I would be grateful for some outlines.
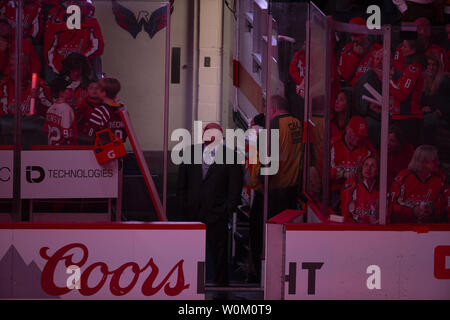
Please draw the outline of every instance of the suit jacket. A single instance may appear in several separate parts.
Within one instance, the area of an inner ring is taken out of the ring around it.
[[[191,164],[181,164],[179,168],[177,192],[178,199],[184,218],[188,221],[200,221],[208,225],[219,223],[226,223],[229,214],[232,213],[240,202],[241,193],[243,186],[243,166],[236,162],[237,153],[231,150],[234,156],[234,164],[226,164],[225,158],[227,148],[220,146],[223,156],[223,164],[214,163],[210,165],[205,178],[202,177],[202,164],[194,164],[194,146],[190,146],[191,152]],[[216,162],[220,152],[216,153]]]

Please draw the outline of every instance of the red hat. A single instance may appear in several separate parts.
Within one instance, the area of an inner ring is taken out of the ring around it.
[[[366,25],[366,21],[361,17],[357,16],[359,17],[355,17],[353,18],[348,22],[351,24],[362,25]]]
[[[360,116],[355,116],[351,118],[347,126],[352,129],[357,136],[366,137],[368,136],[367,125],[367,123],[365,119]]]

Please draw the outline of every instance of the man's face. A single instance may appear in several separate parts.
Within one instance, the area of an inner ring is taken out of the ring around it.
[[[433,172],[437,171],[439,164],[439,160],[437,159],[432,159],[434,160],[427,161],[423,161],[422,164],[422,171],[427,174],[433,173]]]
[[[89,84],[88,89],[88,96],[93,99],[98,99],[99,97],[99,90],[100,92],[99,84],[97,82],[93,82]]]
[[[345,110],[347,106],[347,101],[346,96],[344,92],[340,92],[337,97],[336,99],[335,106],[335,112],[339,113],[345,111]]]
[[[373,158],[368,158],[364,163],[362,169],[362,176],[367,179],[372,179],[376,177],[378,172],[378,166],[376,160]]]
[[[364,137],[359,136],[356,134],[355,133],[353,129],[349,127],[347,127],[346,132],[347,141],[352,148],[357,148],[361,145],[364,140]]]
[[[426,19],[422,18],[418,18],[415,23],[417,26],[417,30],[418,38],[426,42],[428,42],[429,39],[431,35],[431,27],[430,22]]]
[[[397,138],[395,134],[393,133],[389,133],[388,138],[388,151],[391,152],[396,150],[400,147],[400,143]]]
[[[81,70],[75,69],[77,70],[74,70],[70,71],[70,77],[72,81],[76,81],[80,80],[81,76]]]
[[[383,50],[381,49],[379,50],[377,50],[374,54],[374,68],[382,69],[383,57]]]
[[[277,109],[273,102],[272,102],[269,113],[270,114],[270,118],[271,120],[275,117],[277,113]]]
[[[401,50],[404,57],[409,56],[415,53],[415,49],[411,48],[411,47],[408,41],[406,40],[404,40],[402,45],[401,48]]]
[[[207,145],[217,140],[220,141],[222,138],[222,131],[218,125],[208,125],[204,128],[203,135],[203,142]]]
[[[359,34],[352,34],[351,36],[351,40],[352,42],[357,44],[361,46],[364,44],[367,38],[367,35]]]
[[[70,88],[66,88],[63,92],[62,95],[65,100],[68,101],[72,99],[73,99],[74,95],[74,91]]]
[[[437,62],[431,59],[427,59],[427,66],[426,70],[430,75],[434,77],[437,73],[438,67]]]

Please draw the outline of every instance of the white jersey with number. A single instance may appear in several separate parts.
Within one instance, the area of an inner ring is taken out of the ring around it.
[[[74,145],[76,140],[76,124],[74,112],[70,105],[66,103],[54,103],[48,110],[46,116],[46,121],[44,125],[44,129],[48,135],[48,145]]]

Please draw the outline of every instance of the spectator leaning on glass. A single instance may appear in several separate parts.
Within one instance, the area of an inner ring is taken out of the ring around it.
[[[341,194],[341,212],[347,221],[353,222],[374,224],[378,223],[379,217],[379,162],[376,156],[367,156],[358,167],[355,179],[349,180]]]
[[[400,171],[390,189],[390,195],[389,214],[391,222],[396,223],[419,223],[446,222],[447,218],[446,213],[448,209],[448,188],[444,173],[438,167],[439,163],[437,150],[434,146],[426,145],[421,145],[416,149],[407,170]]]

